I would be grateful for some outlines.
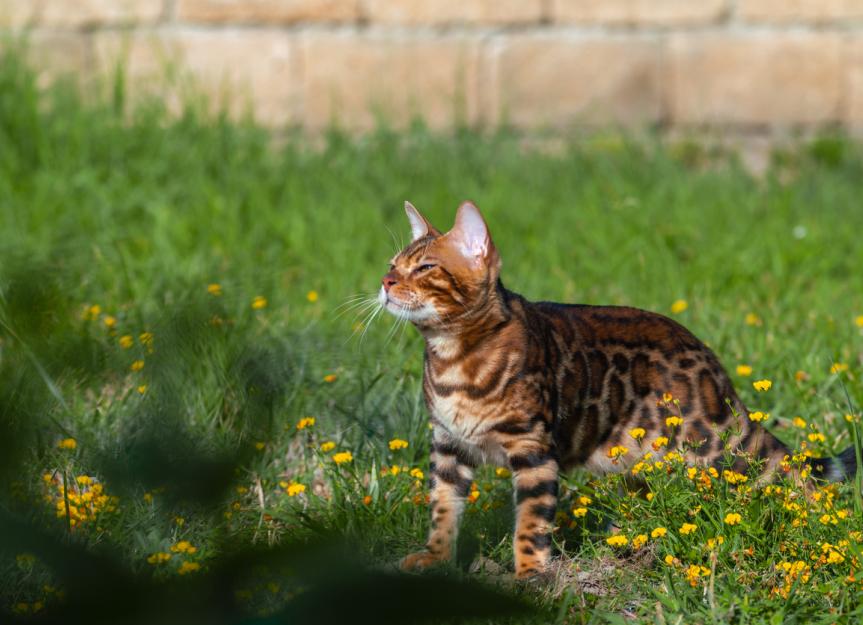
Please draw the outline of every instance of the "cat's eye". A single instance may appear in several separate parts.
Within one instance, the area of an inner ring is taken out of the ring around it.
[[[418,266],[414,271],[417,273],[421,273],[429,270],[435,267],[437,265],[431,264],[425,264]]]

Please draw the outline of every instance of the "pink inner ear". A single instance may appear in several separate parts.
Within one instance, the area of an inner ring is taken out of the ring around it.
[[[489,246],[489,237],[487,227],[477,208],[472,203],[464,203],[459,209],[452,232],[460,250],[463,255],[473,260],[481,259],[487,254]]]

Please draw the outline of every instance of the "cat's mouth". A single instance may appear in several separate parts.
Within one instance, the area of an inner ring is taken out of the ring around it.
[[[410,301],[406,302],[398,299],[381,288],[379,292],[378,300],[381,306],[390,313],[397,317],[413,322],[424,321],[436,317],[437,314],[433,307],[427,304],[423,304],[416,301]]]

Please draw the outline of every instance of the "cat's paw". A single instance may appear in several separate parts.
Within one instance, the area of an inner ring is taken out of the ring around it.
[[[545,567],[541,565],[533,565],[535,566],[519,567],[515,574],[516,581],[532,584],[537,583],[544,583],[554,578],[554,574]]]
[[[440,556],[427,551],[421,551],[406,556],[400,561],[399,566],[401,570],[407,572],[424,570],[442,564],[445,560]]]

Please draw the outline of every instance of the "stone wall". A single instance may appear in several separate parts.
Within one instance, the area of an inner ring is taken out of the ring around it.
[[[119,62],[125,64],[133,93],[158,92],[175,102],[190,92],[204,92],[237,113],[251,109],[265,122],[319,129],[334,121],[353,129],[369,128],[379,115],[399,125],[419,114],[437,128],[459,121],[489,127],[506,121],[523,128],[659,124],[673,128],[720,127],[746,131],[836,125],[863,128],[863,0],[0,0],[0,31],[29,33],[31,53],[45,80],[69,71],[87,78],[109,75]]]

